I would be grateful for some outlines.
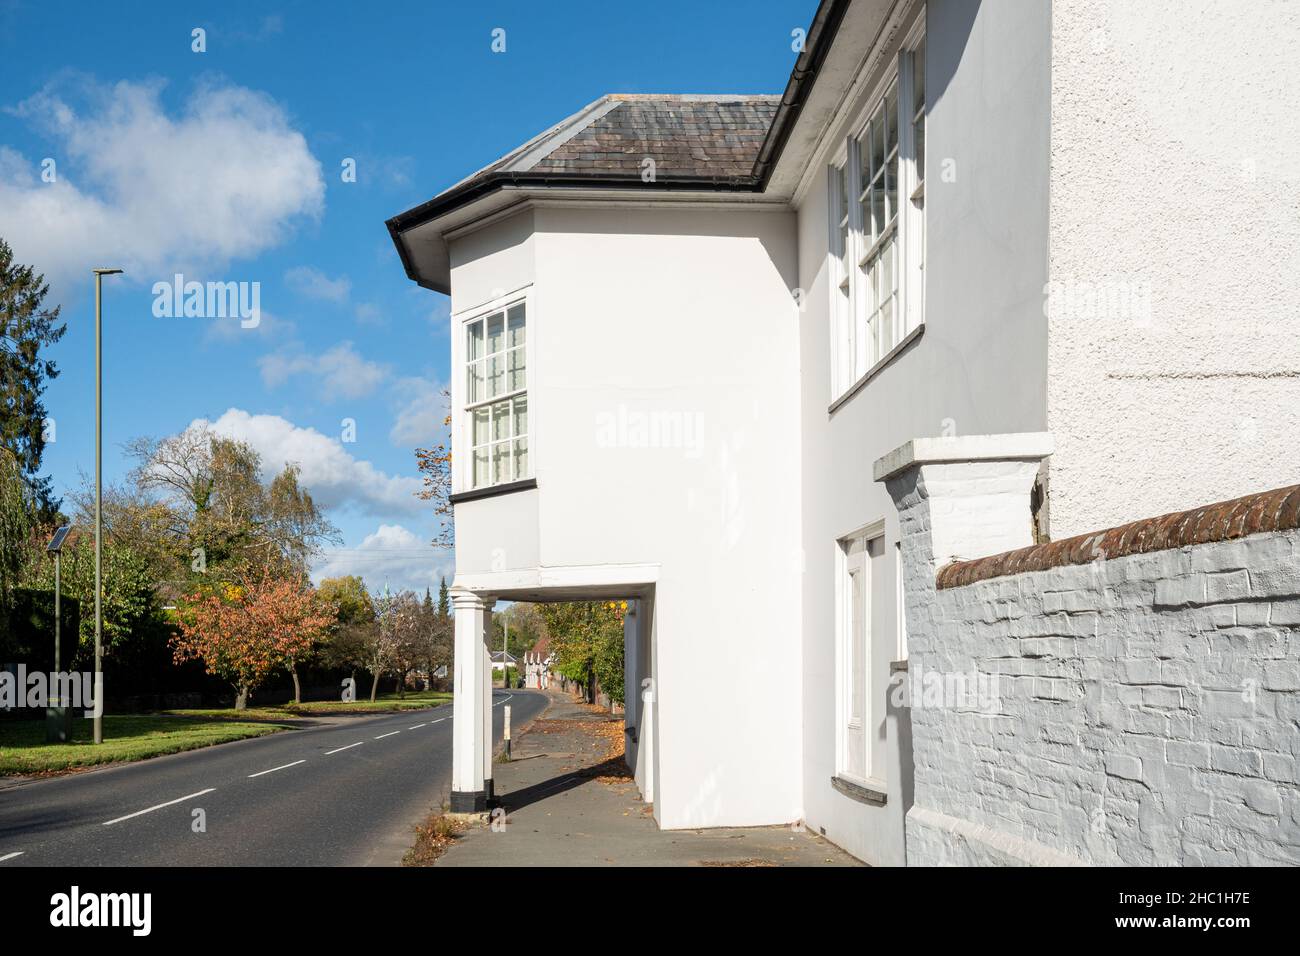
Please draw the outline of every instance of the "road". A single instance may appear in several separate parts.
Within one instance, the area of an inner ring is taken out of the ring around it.
[[[414,841],[413,827],[448,797],[451,777],[452,707],[449,703],[434,709],[352,719],[329,726],[291,731],[148,760],[0,789],[0,866],[303,866],[396,865]],[[501,740],[505,701],[509,701],[515,728],[534,718],[545,708],[546,698],[536,691],[494,691],[494,739]],[[207,832],[196,832],[200,809]]]

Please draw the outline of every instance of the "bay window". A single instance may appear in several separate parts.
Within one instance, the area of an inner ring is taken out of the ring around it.
[[[469,487],[476,488],[518,480],[529,476],[526,322],[525,305],[521,302],[465,322],[465,406],[470,450],[468,471]]]

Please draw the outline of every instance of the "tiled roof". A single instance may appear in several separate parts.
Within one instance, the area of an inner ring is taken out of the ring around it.
[[[447,190],[460,190],[495,174],[524,173],[531,175],[642,180],[647,158],[654,160],[654,175],[661,179],[743,180],[749,178],[780,101],[780,96],[746,95],[720,96],[609,94]]]
[[[729,97],[617,96],[607,98],[613,107],[551,150],[532,167],[538,172],[641,175],[645,158],[654,160],[656,175],[700,178],[749,176],[780,99],[776,97]]]

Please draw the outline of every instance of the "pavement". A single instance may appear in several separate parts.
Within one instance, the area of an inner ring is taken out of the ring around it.
[[[0,867],[117,865],[278,866],[398,865],[415,840],[414,828],[445,803],[450,789],[452,741],[451,704],[388,715],[331,718],[317,726],[49,779],[27,779],[0,791]],[[494,734],[500,740],[505,702],[510,701],[513,724],[520,727],[543,710],[548,700],[538,691],[494,691]]]
[[[654,821],[651,806],[643,802],[622,758],[623,717],[604,714],[557,691],[545,691],[551,706],[513,741],[512,761],[494,767],[495,789],[506,813],[492,823],[473,826],[458,837],[434,865],[455,867],[482,866],[857,866],[861,863],[816,834],[789,826],[662,831]],[[521,717],[511,717],[516,726],[522,725]]]

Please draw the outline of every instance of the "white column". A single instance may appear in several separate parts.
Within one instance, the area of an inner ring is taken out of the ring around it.
[[[638,613],[639,601],[634,599],[628,602],[628,607],[624,617],[624,635],[625,761],[634,772],[637,765],[637,753],[639,745],[640,719],[641,708],[638,690],[640,685],[639,662]]]
[[[926,674],[966,673],[976,666],[958,632],[937,624],[936,573],[952,561],[973,560],[1033,544],[1031,493],[1041,462],[1052,452],[1051,436],[1043,433],[914,439],[875,462],[874,477],[885,484],[899,513],[906,636],[911,686],[916,687]],[[912,706],[910,713],[914,799],[905,819],[907,863],[932,865],[976,858],[970,849],[989,828],[951,815],[952,803],[946,796],[951,786],[943,772],[952,760],[952,740],[961,739],[952,724],[967,717],[954,708]],[[1010,844],[1001,844],[997,850],[978,859],[1000,859]]]
[[[449,591],[455,614],[454,651],[453,759],[451,812],[471,813],[484,811],[486,807],[483,769],[486,758],[484,752],[490,750],[490,737],[485,736],[482,714],[484,706],[484,636],[491,603],[469,590],[453,586]]]
[[[492,636],[491,621],[495,600],[485,600],[481,638],[482,681],[483,691],[481,709],[482,732],[485,743],[482,753],[481,780],[486,799],[489,803],[494,799],[493,778],[493,761],[494,739],[492,727],[493,711],[493,672],[491,659],[492,647]]]

